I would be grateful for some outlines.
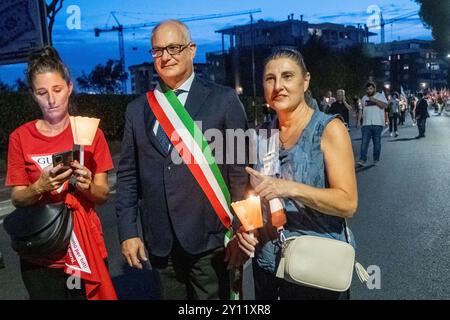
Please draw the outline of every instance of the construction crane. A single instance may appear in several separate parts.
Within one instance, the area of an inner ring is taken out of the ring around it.
[[[125,26],[120,23],[116,15],[116,12],[112,11],[111,15],[114,19],[117,25],[110,28],[103,29],[99,28],[94,28],[95,37],[99,37],[101,33],[110,32],[118,32],[119,51],[120,61],[120,65],[122,66],[122,70],[125,71],[125,60],[124,37],[124,30],[143,28],[147,27],[151,27],[156,25],[160,22],[152,22],[139,24],[127,25]],[[261,9],[253,9],[249,10],[217,14],[202,15],[178,19],[179,21],[186,22],[190,22],[204,20],[215,19],[235,16],[244,15],[250,15],[253,20],[253,14],[261,12]],[[126,85],[126,80],[122,80],[122,90],[125,94],[127,90]]]
[[[380,12],[380,23],[379,25],[371,26],[371,28],[376,28],[381,27],[381,43],[385,43],[385,25],[393,24],[395,22],[403,20],[409,18],[418,14],[417,11],[412,12],[393,18],[388,20],[384,20],[381,10]]]

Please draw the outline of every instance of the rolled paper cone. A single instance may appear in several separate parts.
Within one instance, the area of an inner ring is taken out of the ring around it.
[[[74,143],[80,145],[90,146],[92,143],[100,121],[100,119],[96,118],[85,117],[75,116],[77,117],[71,116],[70,119],[73,137],[74,139]]]
[[[271,218],[272,226],[273,226],[277,228],[282,228],[286,223],[286,217],[283,205],[280,200],[280,199],[276,198],[269,201],[270,208],[271,214]]]
[[[234,202],[231,205],[237,215],[245,230],[248,232],[255,229],[261,228],[263,225],[261,208],[259,195],[258,197],[251,197],[245,200]]]

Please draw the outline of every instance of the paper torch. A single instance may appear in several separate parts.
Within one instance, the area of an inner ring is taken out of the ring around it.
[[[75,145],[79,145],[80,154],[79,161],[81,165],[84,165],[84,146],[90,146],[92,143],[100,121],[100,119],[87,117],[76,116],[71,116],[70,121]]]
[[[254,237],[253,231],[263,226],[262,212],[261,209],[260,196],[252,196],[248,198],[248,199],[231,203],[232,208],[233,208],[246,232],[249,232],[250,236]],[[251,257],[255,257],[253,253]]]

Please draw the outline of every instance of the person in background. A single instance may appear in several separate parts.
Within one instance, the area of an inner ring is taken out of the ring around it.
[[[397,129],[399,114],[400,102],[398,98],[399,98],[399,94],[395,91],[391,96],[390,101],[389,99],[387,110],[389,118],[389,128],[390,136],[393,137],[393,136],[397,137],[398,135]],[[393,132],[394,129],[394,134]]]
[[[332,91],[327,91],[326,95],[324,96],[323,97],[321,103],[321,111],[327,113],[332,104],[333,103],[337,100],[332,96]]]
[[[406,97],[402,95],[400,99],[399,106],[400,104],[400,110],[399,125],[404,125],[405,119],[406,118],[407,102]]]
[[[309,106],[310,106],[316,110],[320,110],[319,106],[316,99],[313,96],[311,91],[309,90],[308,89],[305,93],[305,99],[307,102]],[[269,107],[272,111],[274,110]]]
[[[381,151],[381,135],[385,122],[385,109],[387,106],[387,101],[384,93],[377,93],[375,83],[369,81],[366,85],[366,94],[362,99],[361,109],[359,115],[360,119],[363,118],[362,129],[362,139],[360,155],[358,163],[359,166],[365,166],[367,161],[367,157],[370,140],[373,140],[373,158],[374,164],[377,164],[380,159]]]
[[[428,103],[426,99],[424,98],[423,93],[418,93],[418,101],[414,112],[417,123],[418,131],[419,133],[416,139],[424,138],[425,137],[426,125],[426,119],[431,116],[429,116],[428,109]]]
[[[341,116],[344,121],[344,123],[348,128],[349,126],[349,113],[352,109],[350,105],[347,103],[345,95],[345,90],[341,89],[338,89],[336,93],[336,101],[332,103],[330,108],[329,108],[327,113],[333,115],[337,114]]]
[[[356,94],[353,98],[353,109],[355,113],[356,117],[356,121],[355,126],[357,128],[361,126],[360,120],[359,113],[361,109],[361,101],[360,99]]]
[[[415,96],[412,94],[411,94],[408,99],[408,108],[410,116],[411,116],[412,124],[414,126],[416,125],[416,121],[414,113],[414,111],[416,107],[417,100]]]

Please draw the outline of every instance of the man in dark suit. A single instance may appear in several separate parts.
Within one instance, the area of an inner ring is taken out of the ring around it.
[[[418,97],[419,101],[417,103],[415,110],[415,118],[417,122],[417,128],[418,126],[419,135],[415,138],[417,139],[424,138],[425,136],[426,124],[426,120],[429,116],[428,109],[428,102],[424,98],[422,93],[418,93]]]
[[[145,95],[128,104],[121,155],[117,176],[117,192],[116,209],[123,256],[131,267],[142,268],[142,262],[147,260],[145,247],[148,251],[151,264],[160,278],[163,299],[229,299],[229,284],[224,245],[225,228],[196,180],[184,162],[177,164],[173,157],[177,154],[151,109]],[[192,42],[188,28],[180,21],[170,20],[157,25],[152,32],[152,52],[155,68],[161,79],[177,96],[179,100],[194,121],[201,121],[203,131],[213,128],[221,131],[224,138],[226,129],[247,129],[247,121],[243,107],[234,90],[195,77],[193,62],[197,46]],[[241,200],[248,184],[248,177],[245,171],[245,164],[220,164],[216,156],[220,171],[230,191],[232,201]],[[234,239],[227,247],[230,267],[239,266],[247,257]],[[137,223],[138,212],[141,219],[144,243],[139,239]]]

